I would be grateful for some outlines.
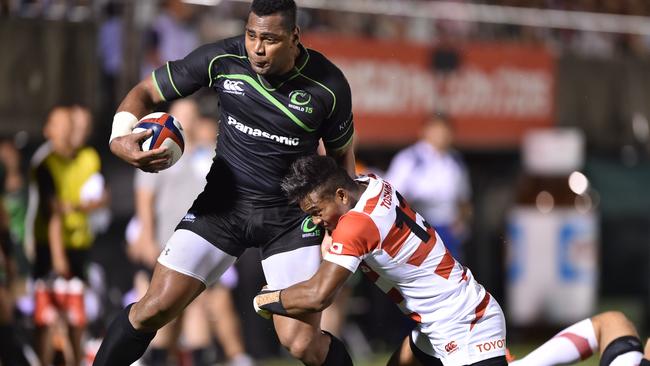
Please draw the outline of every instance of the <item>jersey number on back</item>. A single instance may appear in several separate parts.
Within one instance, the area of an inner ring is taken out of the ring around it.
[[[416,223],[401,207],[412,211],[403,198],[397,191],[396,193],[399,202],[399,206],[396,206],[396,214],[395,225],[401,229],[404,224],[420,239],[421,239],[423,243],[427,243],[431,237],[426,229],[430,227],[429,224],[424,221],[425,228],[423,228]]]

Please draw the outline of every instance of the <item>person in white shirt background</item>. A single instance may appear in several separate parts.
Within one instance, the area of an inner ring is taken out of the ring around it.
[[[182,99],[171,104],[169,112],[181,122],[185,135],[185,150],[182,158],[173,166],[156,174],[135,170],[136,225],[139,225],[139,235],[129,247],[130,258],[152,268],[166,241],[172,235],[175,225],[185,215],[193,200],[202,190],[206,183],[206,176],[210,168],[215,151],[215,143],[217,132],[217,122],[207,117],[201,116],[197,102],[193,99]],[[176,347],[182,332],[183,345],[188,349],[195,365],[203,365],[209,363],[211,358],[212,334],[214,334],[224,350],[224,356],[229,366],[252,366],[255,361],[245,352],[239,316],[235,311],[231,291],[236,285],[239,277],[234,265],[224,273],[219,282],[198,297],[187,308],[180,320],[171,323],[161,329],[153,340],[149,358],[151,366],[166,364],[169,357]],[[143,295],[148,281],[141,287],[141,275],[137,275],[134,282],[141,290],[136,299]],[[124,303],[134,302],[134,298],[128,295]]]
[[[391,162],[384,178],[391,183],[436,230],[454,257],[458,259],[462,258],[462,243],[468,234],[471,211],[471,189],[468,173],[461,156],[453,147],[453,130],[451,120],[444,113],[435,113],[425,121],[418,141],[398,152]]]

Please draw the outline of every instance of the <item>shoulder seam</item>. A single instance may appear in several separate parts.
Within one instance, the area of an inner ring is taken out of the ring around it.
[[[217,76],[213,77],[212,74],[212,66],[214,62],[223,57],[233,57],[241,59],[247,58],[248,57],[244,55],[228,54],[221,54],[212,58],[208,66],[208,71],[209,79],[210,79],[208,87],[212,87],[213,83],[213,81],[216,77]]]
[[[169,60],[166,64],[167,73],[171,84],[173,88],[178,95],[179,97],[183,97],[183,96],[176,87],[171,74],[170,68],[169,64],[170,66]]]

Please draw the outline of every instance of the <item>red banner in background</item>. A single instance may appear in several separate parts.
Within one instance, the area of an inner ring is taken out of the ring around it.
[[[453,118],[458,146],[474,148],[510,148],[518,145],[524,132],[532,128],[550,126],[554,123],[555,73],[554,58],[546,48],[505,44],[465,44],[454,47],[451,58],[459,61],[452,71],[444,72],[434,68],[435,47],[407,43],[400,41],[386,41],[335,35],[309,34],[302,37],[302,42],[308,47],[323,53],[342,69],[351,85],[357,140],[360,145],[404,144],[417,140],[420,127],[424,120],[435,111],[443,111]]]

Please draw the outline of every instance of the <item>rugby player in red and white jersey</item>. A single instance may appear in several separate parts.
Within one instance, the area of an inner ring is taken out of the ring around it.
[[[452,366],[475,365],[506,365],[506,333],[504,316],[498,303],[473,277],[471,271],[453,258],[436,232],[386,181],[371,175],[354,180],[328,156],[308,156],[294,161],[281,186],[291,200],[298,202],[303,210],[312,216],[313,222],[322,226],[331,233],[333,242],[317,273],[310,279],[284,289],[264,289],[254,298],[254,305],[259,314],[266,317],[276,314],[292,317],[311,312],[321,311],[330,304],[349,276],[359,268],[408,316],[417,322],[416,326],[389,360],[388,365],[439,365]]]

